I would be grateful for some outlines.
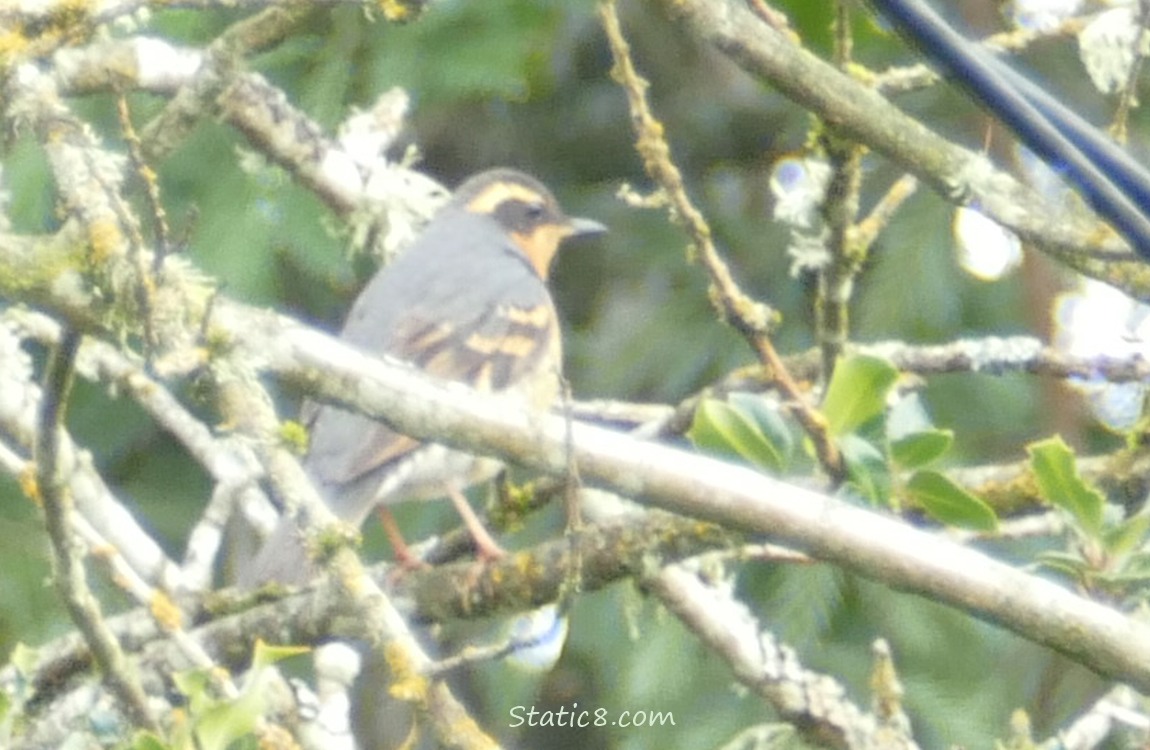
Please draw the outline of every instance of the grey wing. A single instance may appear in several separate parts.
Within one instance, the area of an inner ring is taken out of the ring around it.
[[[558,328],[554,306],[547,291],[538,277],[491,279],[480,287],[486,294],[474,295],[475,279],[469,276],[467,287],[444,285],[442,273],[422,286],[428,291],[417,300],[410,300],[409,290],[388,283],[387,270],[365,290],[354,307],[343,335],[352,344],[375,343],[383,353],[411,363],[422,370],[443,379],[464,382],[480,390],[500,391],[543,369],[557,369],[559,357]],[[322,407],[315,411],[306,468],[323,486],[336,513],[348,519],[365,514],[375,495],[365,497],[361,484],[379,484],[371,481],[419,447],[420,443],[375,420],[334,407]]]

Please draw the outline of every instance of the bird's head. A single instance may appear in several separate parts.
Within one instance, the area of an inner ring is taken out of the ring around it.
[[[468,212],[491,216],[516,244],[542,279],[547,279],[552,261],[562,242],[571,237],[596,236],[607,232],[606,226],[589,219],[568,217],[550,191],[539,181],[518,171],[507,169],[496,169],[480,173],[463,183],[455,192],[454,202]]]

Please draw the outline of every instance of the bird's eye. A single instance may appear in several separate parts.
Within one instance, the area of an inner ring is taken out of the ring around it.
[[[526,216],[529,221],[533,222],[537,222],[545,218],[547,213],[545,204],[541,202],[531,202],[526,205]]]

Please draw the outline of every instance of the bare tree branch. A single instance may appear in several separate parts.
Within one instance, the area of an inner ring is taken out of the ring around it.
[[[1150,628],[1110,608],[1080,597],[1052,583],[880,515],[740,467],[578,423],[574,427],[574,455],[584,479],[672,511],[773,538],[887,583],[964,609],[1069,655],[1099,672],[1140,685],[1150,685]],[[507,459],[541,471],[561,474],[566,466],[566,422],[562,417],[532,414],[508,398],[484,397],[459,386],[433,383],[400,364],[374,360],[273,314],[248,312],[236,304],[220,304],[216,322],[266,367],[323,399],[354,406],[412,436]]]

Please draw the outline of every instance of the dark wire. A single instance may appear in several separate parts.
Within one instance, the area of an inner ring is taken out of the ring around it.
[[[988,111],[1010,128],[1031,150],[1058,172],[1066,175],[1096,212],[1110,222],[1144,259],[1150,260],[1150,221],[1144,209],[1150,209],[1150,172],[1100,131],[1001,60],[983,50],[954,31],[923,0],[869,0],[876,9],[941,68],[942,72],[972,95]]]

